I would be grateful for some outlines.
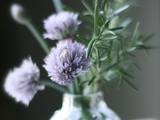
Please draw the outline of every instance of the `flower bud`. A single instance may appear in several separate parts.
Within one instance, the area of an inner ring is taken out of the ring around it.
[[[13,4],[10,9],[11,13],[11,15],[15,21],[23,25],[26,25],[28,23],[29,19],[27,16],[25,11],[21,5],[17,4]]]

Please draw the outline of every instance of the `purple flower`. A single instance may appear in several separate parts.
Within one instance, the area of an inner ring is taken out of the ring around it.
[[[33,63],[31,59],[32,58],[24,59],[20,67],[19,68],[15,68],[11,71],[10,71],[5,80],[4,85],[4,89],[9,95],[10,96],[14,98],[17,102],[21,102],[27,106],[28,106],[30,101],[32,100],[34,96],[38,91],[38,90],[42,90],[44,89],[44,85],[41,85],[37,83],[39,79],[40,75],[39,69],[36,64]]]
[[[90,64],[90,60],[85,58],[86,53],[86,49],[85,46],[71,39],[65,39],[67,40],[63,40],[59,41],[59,42],[56,47],[52,48],[51,52],[50,53],[45,59],[45,63],[44,67],[47,71],[49,76],[51,79],[52,80],[61,85],[63,85],[65,86],[71,83],[76,76],[81,74],[83,72],[87,70]]]
[[[64,12],[64,11],[57,14],[54,14],[48,17],[48,19],[44,20],[44,27],[46,31],[46,33],[44,33],[44,38],[48,38],[52,40],[56,39],[60,40],[58,39],[65,39],[70,36],[71,36],[75,33],[78,28],[78,27],[81,22],[78,19],[77,21],[78,14],[77,14],[70,12]]]

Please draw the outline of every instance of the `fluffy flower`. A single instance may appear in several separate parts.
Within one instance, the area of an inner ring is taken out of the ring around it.
[[[73,81],[74,77],[81,74],[82,72],[86,71],[90,64],[90,60],[85,58],[86,53],[86,49],[85,46],[77,42],[70,39],[66,39],[68,40],[63,40],[59,41],[59,42],[56,47],[52,48],[51,52],[50,53],[45,59],[45,63],[44,67],[47,71],[49,76],[51,79],[52,80],[61,85],[63,85],[65,86],[69,84]]]
[[[38,91],[38,90],[42,90],[44,89],[44,85],[41,85],[37,83],[39,79],[40,75],[39,69],[36,64],[33,63],[31,59],[32,58],[24,59],[20,67],[19,68],[15,68],[11,71],[10,71],[5,80],[4,85],[4,89],[9,95],[9,96],[13,97],[16,101],[17,102],[21,102],[27,106],[28,106],[30,101],[32,100],[34,96]]]
[[[78,16],[79,15],[71,12],[64,12],[64,11],[57,14],[54,14],[48,17],[48,19],[44,20],[44,27],[46,31],[46,33],[44,33],[44,38],[48,38],[52,40],[56,39],[60,40],[58,39],[64,39],[68,37],[68,36],[72,36],[78,28],[78,27],[81,22],[77,19]]]

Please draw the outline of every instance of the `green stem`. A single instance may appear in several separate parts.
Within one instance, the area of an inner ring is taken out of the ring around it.
[[[82,0],[82,3],[86,8],[91,15],[93,15],[93,11],[91,7],[89,5],[85,0]]]
[[[86,57],[87,58],[89,58],[90,55],[93,47],[94,45],[94,41],[95,43],[96,39],[92,39],[89,43],[87,48]]]
[[[106,4],[108,8],[108,0],[103,0],[102,5],[102,10],[103,10],[106,12],[107,10],[105,11],[105,8]]]
[[[74,80],[73,81],[69,87],[71,93],[74,94],[80,94],[79,84],[78,83],[78,79],[74,78],[76,79]]]
[[[48,54],[49,52],[49,48],[47,44],[38,31],[34,25],[29,21],[26,25],[31,32],[33,34],[37,41],[38,42],[45,52],[46,53]]]
[[[38,81],[39,84],[42,84],[51,88],[55,89],[60,92],[63,93],[69,93],[67,89],[61,86],[60,86],[57,84],[53,82],[41,80],[42,81]]]
[[[69,86],[69,90],[71,94],[75,94],[74,91],[75,93],[74,87],[74,83],[72,82]]]
[[[85,103],[88,101],[86,101],[82,98],[80,99],[81,111],[84,118],[84,120],[92,120],[93,119],[91,114],[89,110],[88,104],[91,104],[89,103]]]
[[[56,12],[60,12],[63,11],[62,3],[61,0],[52,0],[54,6],[56,10]]]
[[[87,108],[82,105],[82,113],[85,119],[86,120],[92,120],[93,119],[90,113]]]
[[[99,17],[98,13],[99,15],[98,11],[99,13],[98,8],[98,0],[95,0],[94,14],[94,32],[95,36],[97,36],[99,31],[98,30],[98,18]]]
[[[76,93],[79,94],[80,94],[80,90],[78,82],[78,78],[77,77],[74,81]]]

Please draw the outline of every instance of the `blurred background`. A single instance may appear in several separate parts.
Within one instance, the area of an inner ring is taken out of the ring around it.
[[[43,64],[43,58],[45,57],[45,53],[41,49],[27,28],[14,22],[11,17],[9,12],[9,8],[11,4],[16,2],[21,4],[25,7],[28,12],[32,17],[33,21],[38,28],[43,34],[42,20],[55,11],[51,0],[15,0],[1,0],[0,3],[0,42],[0,54],[1,52],[0,62],[0,120],[47,120],[51,117],[55,110],[60,108],[61,106],[62,97],[60,93],[49,88],[45,89],[45,91],[38,93],[33,100],[28,108],[16,103],[6,95],[3,91],[3,83],[5,76],[9,70],[15,66],[17,66],[21,63],[22,59],[31,56],[33,60],[40,66]],[[141,67],[142,71],[140,72],[134,69],[133,71],[135,76],[135,83],[141,91],[137,92],[125,85],[118,91],[115,86],[117,84],[114,82],[111,84],[109,90],[106,94],[106,98],[107,104],[121,116],[123,120],[127,120],[133,118],[156,118],[160,120],[160,50],[150,50],[151,60],[148,59],[144,52],[137,52],[137,60]],[[131,10],[131,14],[129,14],[135,21],[133,24],[140,21],[140,26],[142,33],[147,35],[154,32],[156,36],[147,44],[159,46],[160,44],[160,0],[139,0],[139,7],[133,8]],[[74,0],[63,0],[64,3],[76,9],[82,9],[82,5],[78,2]],[[44,71],[42,77],[46,75]],[[41,66],[42,72],[43,70]]]

